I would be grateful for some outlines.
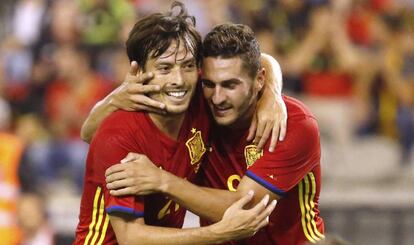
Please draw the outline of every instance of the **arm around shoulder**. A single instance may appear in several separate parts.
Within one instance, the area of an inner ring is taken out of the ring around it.
[[[100,124],[101,124],[103,120],[113,112],[117,110],[118,108],[111,103],[112,95],[112,93],[100,101],[95,105],[86,119],[83,124],[81,129],[80,136],[82,140],[88,143],[90,143],[91,140]]]

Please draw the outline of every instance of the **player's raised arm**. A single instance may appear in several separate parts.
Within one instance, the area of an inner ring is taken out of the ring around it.
[[[276,59],[269,55],[261,53],[261,66],[265,69],[265,82],[262,95],[258,101],[256,108],[256,112],[251,124],[247,140],[250,141],[252,140],[257,146],[260,151],[263,147],[270,135],[271,137],[271,142],[269,146],[269,151],[273,152],[278,140],[283,140],[286,134],[287,114],[286,106],[282,98],[281,92],[282,90],[282,74],[280,66]]]
[[[119,109],[129,111],[138,111],[143,110],[158,113],[164,113],[165,105],[146,96],[146,93],[158,92],[161,88],[157,85],[148,85],[147,82],[153,78],[153,73],[140,73],[137,62],[133,61],[131,63],[129,71],[125,77],[124,82],[107,96],[96,104],[93,108],[82,126],[80,136],[84,141],[89,143],[102,121],[113,112]]]
[[[114,214],[110,215],[110,221],[116,235],[117,240],[120,245],[143,244],[160,244],[171,245],[175,244],[179,245],[194,244],[214,244],[232,240],[237,240],[254,235],[258,230],[268,224],[268,217],[275,208],[275,201],[269,204],[269,200],[268,196],[263,198],[260,203],[249,209],[243,209],[251,200],[253,196],[253,191],[249,193],[236,202],[226,210],[222,220],[212,225],[204,227],[183,229],[149,226],[144,223],[144,218],[136,218],[123,214]]]

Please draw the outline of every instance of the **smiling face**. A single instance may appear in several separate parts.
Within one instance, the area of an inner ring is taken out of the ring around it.
[[[176,48],[176,42],[172,42],[168,49],[163,54],[158,57],[148,59],[145,66],[145,72],[151,72],[154,74],[154,78],[148,83],[152,85],[159,85],[161,89],[160,93],[151,94],[150,97],[165,104],[167,113],[170,114],[183,114],[188,108],[192,97],[196,88],[198,77],[198,70],[196,65],[196,61],[193,55],[182,45]]]
[[[213,115],[216,123],[222,126],[229,126],[244,127],[250,124],[256,103],[258,94],[263,85],[264,77],[264,70],[259,71],[253,79],[244,68],[242,59],[238,56],[232,58],[208,57],[203,59],[202,75],[203,91]]]

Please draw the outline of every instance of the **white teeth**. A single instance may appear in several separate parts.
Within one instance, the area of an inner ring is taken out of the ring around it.
[[[167,92],[167,95],[175,97],[180,97],[184,96],[186,92],[184,91],[180,91],[182,92]]]

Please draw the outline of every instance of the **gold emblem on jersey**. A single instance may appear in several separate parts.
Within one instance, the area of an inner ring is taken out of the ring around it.
[[[191,165],[193,165],[198,162],[199,162],[202,157],[206,151],[206,150],[201,133],[201,131],[197,131],[194,127],[191,131],[194,135],[186,142],[186,145],[188,149],[191,161]],[[197,165],[197,169],[198,171],[198,167]]]
[[[251,167],[254,163],[257,160],[263,156],[263,150],[259,151],[258,151],[256,146],[254,145],[247,145],[245,148],[244,153],[247,166],[247,168]]]

